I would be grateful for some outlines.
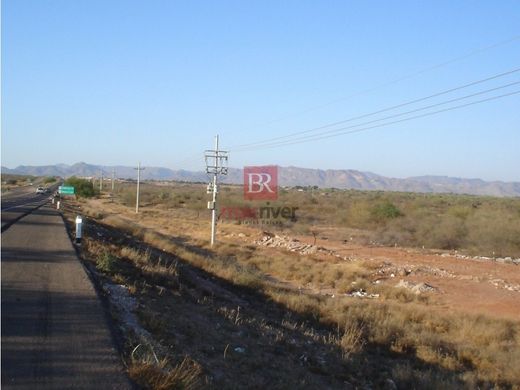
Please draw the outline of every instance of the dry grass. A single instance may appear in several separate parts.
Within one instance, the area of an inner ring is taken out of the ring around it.
[[[344,262],[324,261],[320,258],[273,250],[221,243],[212,249],[198,237],[198,219],[176,220],[178,235],[172,235],[173,228],[169,225],[166,212],[155,209],[132,220],[130,212],[124,216],[108,215],[102,221],[119,229],[149,245],[173,255],[180,260],[238,286],[261,292],[270,300],[307,319],[323,329],[337,329],[324,335],[311,326],[301,330],[312,339],[338,346],[346,362],[353,365],[369,348],[381,348],[416,359],[422,366],[405,362],[393,365],[390,371],[400,387],[452,388],[469,387],[520,388],[520,376],[516,362],[520,362],[520,324],[510,321],[453,313],[447,314],[425,307],[425,300],[405,290],[374,285],[370,280],[374,265],[362,262]],[[179,278],[178,270],[170,264],[163,264],[149,251],[126,247],[113,247],[112,251],[118,259],[130,261],[153,278],[154,272],[170,279]],[[346,298],[334,299],[311,292],[322,289],[333,289],[342,293],[360,289],[382,295],[383,300],[357,302]],[[449,231],[454,218],[468,221],[467,227],[481,214],[463,205],[449,206],[439,202],[435,207],[448,211],[449,218],[444,219],[443,229]],[[160,377],[159,383],[168,383],[163,370],[154,363],[146,363],[139,369],[143,377]],[[238,325],[242,325],[242,316],[236,311],[227,309],[220,312]],[[514,244],[516,228],[511,224],[511,233],[505,242]],[[275,280],[289,282],[291,286],[299,286],[303,289],[286,288]],[[301,329],[299,325],[285,322],[286,328]],[[366,217],[361,210],[355,218],[359,221]],[[95,253],[99,250],[92,245],[88,249]],[[401,206],[407,216],[408,207]],[[505,201],[505,209],[511,205]],[[432,199],[424,198],[427,203]]]
[[[363,347],[365,343],[364,336],[364,326],[349,318],[343,326],[343,334],[339,340],[338,339],[338,344],[343,352],[343,356],[346,360],[353,354],[357,354],[362,351]]]
[[[204,388],[202,377],[202,370],[199,364],[186,357],[178,364],[171,366],[166,359],[158,360],[155,355],[152,356],[148,355],[145,357],[133,358],[129,367],[128,372],[131,379],[144,388],[156,390],[195,390]]]

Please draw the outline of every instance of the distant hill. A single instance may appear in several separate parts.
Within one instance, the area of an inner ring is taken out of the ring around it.
[[[497,181],[487,182],[480,179],[468,179],[443,176],[421,176],[402,179],[385,177],[373,173],[354,170],[327,170],[292,167],[279,167],[279,185],[286,186],[315,186],[326,188],[395,191],[434,193],[451,193],[495,196],[499,197],[512,196],[516,197],[520,196],[520,182],[507,182]],[[72,165],[61,164],[44,166],[22,166],[12,169],[1,167],[2,173],[8,173],[41,176],[55,176],[68,177],[73,176],[98,177],[102,171],[105,177],[111,177],[113,169],[117,178],[136,178],[136,172],[135,167],[121,166],[101,166],[82,162]],[[173,180],[191,182],[205,182],[209,180],[205,172],[198,171],[176,170],[160,167],[147,167],[142,173],[143,180]],[[242,169],[230,168],[228,174],[224,179],[224,183],[235,184],[241,184],[243,179]]]

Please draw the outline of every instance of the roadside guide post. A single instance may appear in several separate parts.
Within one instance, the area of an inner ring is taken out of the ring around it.
[[[81,243],[82,233],[82,217],[79,215],[78,214],[75,221],[76,223],[76,243],[79,244]]]

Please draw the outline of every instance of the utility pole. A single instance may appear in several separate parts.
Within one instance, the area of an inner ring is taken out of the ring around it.
[[[102,190],[103,178],[103,172],[101,169],[100,174],[100,179],[99,188],[100,194]]]
[[[113,203],[114,191],[114,187],[115,173],[115,169],[114,167],[112,171],[111,188],[111,200]]]
[[[115,174],[115,168],[113,168],[112,173],[112,178],[111,187],[112,193],[114,192],[114,188]]]
[[[139,161],[137,168],[133,168],[136,169],[137,169],[137,186],[136,205],[136,211],[134,212],[138,213],[139,207],[139,202],[140,184],[140,171],[144,170],[146,168],[141,168],[140,163]]]
[[[213,246],[215,242],[216,228],[216,221],[218,206],[217,200],[218,188],[218,175],[227,175],[228,169],[227,165],[228,159],[228,152],[219,150],[219,136],[215,135],[215,150],[205,150],[206,170],[207,174],[213,174],[213,180],[208,185],[207,192],[212,194],[212,200],[208,202],[208,209],[212,210],[211,229],[211,246]]]

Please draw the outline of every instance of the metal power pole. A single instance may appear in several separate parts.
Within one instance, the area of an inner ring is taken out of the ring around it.
[[[213,182],[212,205],[213,205],[212,210],[211,233],[211,246],[213,246],[215,241],[216,227],[217,200],[218,184],[218,158],[215,158],[215,172],[213,178]],[[218,134],[215,137],[215,147],[216,157],[218,157],[219,147],[218,143],[219,139]]]
[[[212,210],[211,229],[211,246],[213,246],[215,242],[216,228],[218,204],[217,205],[218,183],[218,175],[226,175],[228,171],[227,165],[228,157],[228,152],[219,150],[219,136],[215,135],[215,150],[206,150],[205,154],[206,166],[206,172],[209,174],[213,174],[213,180],[209,183],[207,192],[212,194],[212,200],[208,202],[208,209]]]
[[[139,202],[140,184],[140,171],[144,170],[146,168],[141,168],[140,163],[139,161],[137,168],[133,168],[136,169],[137,169],[137,186],[136,205],[136,211],[134,212],[138,213],[139,207]]]

